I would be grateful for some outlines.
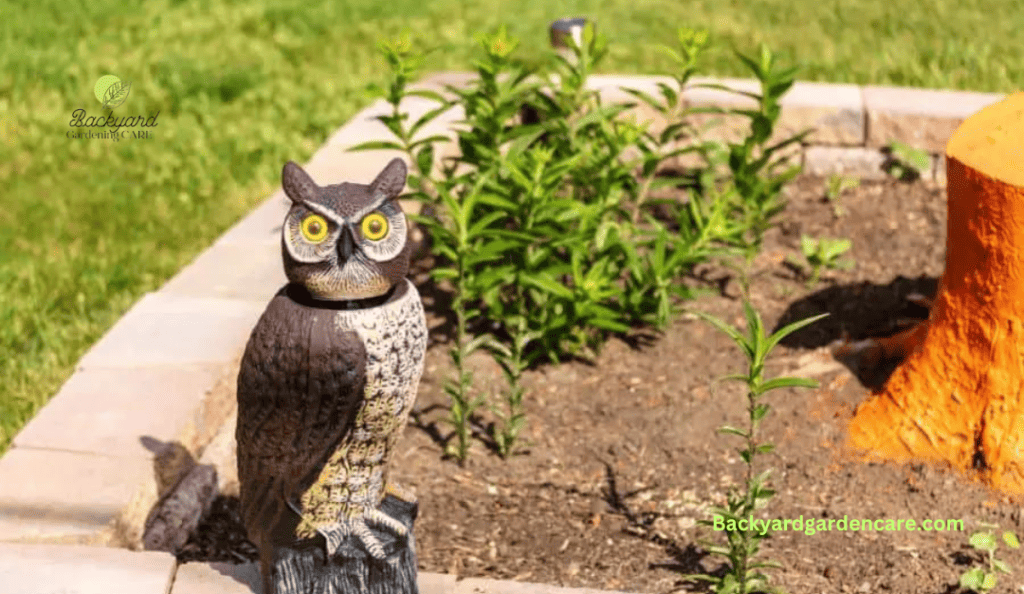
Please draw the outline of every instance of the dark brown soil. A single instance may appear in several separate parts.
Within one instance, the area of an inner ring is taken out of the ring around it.
[[[701,539],[720,541],[723,535],[694,524],[744,476],[734,438],[715,434],[722,423],[743,424],[746,405],[740,384],[714,380],[743,370],[745,361],[729,339],[705,323],[684,315],[652,341],[610,341],[593,366],[579,361],[527,373],[528,449],[504,462],[479,441],[465,467],[441,459],[445,397],[440,387],[449,367],[445,344],[431,344],[418,402],[418,413],[403,437],[393,465],[394,479],[417,492],[421,507],[416,529],[420,570],[568,586],[659,593],[697,589],[679,578],[684,573],[716,571],[723,560],[706,554]],[[793,593],[872,592],[939,593],[956,591],[959,575],[982,558],[967,547],[967,536],[984,520],[1021,534],[1019,507],[965,478],[935,468],[855,463],[842,456],[843,427],[855,406],[869,395],[865,384],[885,379],[865,372],[860,379],[832,357],[828,345],[842,337],[858,338],[890,334],[927,311],[904,300],[909,293],[933,294],[944,263],[946,224],[945,191],[922,183],[866,182],[842,195],[840,217],[824,198],[824,180],[804,177],[789,187],[789,206],[768,236],[751,287],[752,301],[770,328],[825,311],[830,317],[788,338],[769,360],[767,375],[797,375],[820,380],[820,389],[780,390],[768,398],[773,408],[763,425],[764,436],[778,445],[775,453],[763,457],[762,466],[775,468],[771,485],[779,492],[759,518],[963,520],[964,531],[776,532],[765,543],[763,556],[780,562],[783,568],[770,572],[774,583]],[[799,252],[800,235],[852,238],[855,268],[848,272],[826,271],[824,280],[810,290],[783,259]],[[705,267],[691,283],[721,290],[690,305],[736,324],[743,320],[738,285],[725,268]],[[1000,547],[1000,555],[1016,574],[1001,577],[998,590],[1011,591],[1024,566],[1017,552]],[[478,385],[501,388],[500,376],[493,364],[483,358],[476,361]],[[431,326],[442,324],[444,305],[426,296]]]

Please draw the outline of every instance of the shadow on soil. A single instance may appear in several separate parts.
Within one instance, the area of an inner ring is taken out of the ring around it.
[[[828,287],[790,304],[780,318],[773,332],[798,320],[822,313],[829,313],[829,316],[784,338],[780,343],[791,348],[815,349],[846,340],[851,341],[890,336],[929,317],[927,308],[912,302],[907,298],[915,294],[932,299],[938,290],[938,278],[924,276],[913,279],[900,276],[883,285],[866,282]],[[862,369],[843,361],[857,377],[863,386],[874,389],[882,387],[900,360],[883,360],[874,368]]]
[[[680,547],[676,541],[665,537],[649,529],[659,517],[668,517],[668,514],[656,512],[639,512],[630,505],[629,500],[647,489],[643,488],[630,491],[622,491],[619,486],[620,482],[611,463],[602,459],[601,462],[605,468],[606,485],[602,491],[603,498],[612,513],[622,516],[627,522],[623,532],[661,547],[673,562],[653,563],[648,569],[666,569],[684,575],[704,574],[722,578],[729,567],[724,563],[709,573],[700,562],[709,556],[709,552],[693,543],[687,543],[685,547]],[[711,593],[711,586],[708,582],[699,581],[691,584],[691,592]]]

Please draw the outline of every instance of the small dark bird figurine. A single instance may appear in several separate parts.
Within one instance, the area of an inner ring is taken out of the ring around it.
[[[406,164],[396,158],[368,185],[348,183],[320,187],[297,165],[289,161],[283,168],[283,189],[293,204],[283,224],[282,251],[288,283],[271,301],[252,333],[242,359],[238,382],[238,423],[236,432],[242,518],[249,536],[259,549],[264,594],[297,594],[339,592],[416,592],[414,549],[410,531],[416,508],[413,498],[388,480],[388,464],[416,397],[428,339],[422,303],[415,287],[407,278],[411,251],[406,220],[397,198],[405,186]],[[411,559],[412,568],[395,568]]]

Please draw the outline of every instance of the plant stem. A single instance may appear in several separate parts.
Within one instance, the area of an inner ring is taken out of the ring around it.
[[[474,403],[468,394],[472,386],[472,375],[467,368],[467,360],[470,353],[466,338],[467,334],[465,304],[465,270],[463,254],[461,250],[456,265],[458,273],[453,301],[453,308],[456,319],[456,343],[451,352],[451,356],[455,364],[457,381],[450,393],[453,401],[450,411],[450,421],[453,425],[458,443],[454,453],[460,465],[464,465],[467,459],[471,443],[469,425]]]

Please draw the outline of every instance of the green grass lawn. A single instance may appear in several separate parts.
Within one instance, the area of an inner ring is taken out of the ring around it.
[[[427,62],[427,70],[470,68],[474,33],[507,23],[510,33],[523,39],[523,55],[536,57],[547,48],[547,23],[560,16],[589,15],[612,41],[604,71],[658,73],[668,64],[654,44],[672,42],[676,26],[709,27],[719,50],[706,64],[709,75],[744,74],[727,50],[731,45],[747,52],[764,40],[787,62],[802,64],[804,80],[944,87],[1007,92],[1024,87],[1024,12],[1007,10],[1005,0],[967,0],[866,2],[862,0],[779,0],[744,2],[618,0],[567,2],[466,0],[444,2],[349,0],[324,7],[301,1],[234,2],[222,0],[170,2],[15,2],[0,0],[0,203],[0,454],[23,424],[55,393],[80,357],[145,291],[153,291],[274,189],[284,160],[306,161],[330,133],[367,102],[364,85],[380,80],[384,69],[373,48],[376,39],[408,29],[423,46],[441,48]],[[67,139],[72,110],[84,107],[91,116],[104,114],[92,93],[96,79],[110,73],[132,82],[129,99],[114,111],[117,117],[160,113],[151,139]]]

